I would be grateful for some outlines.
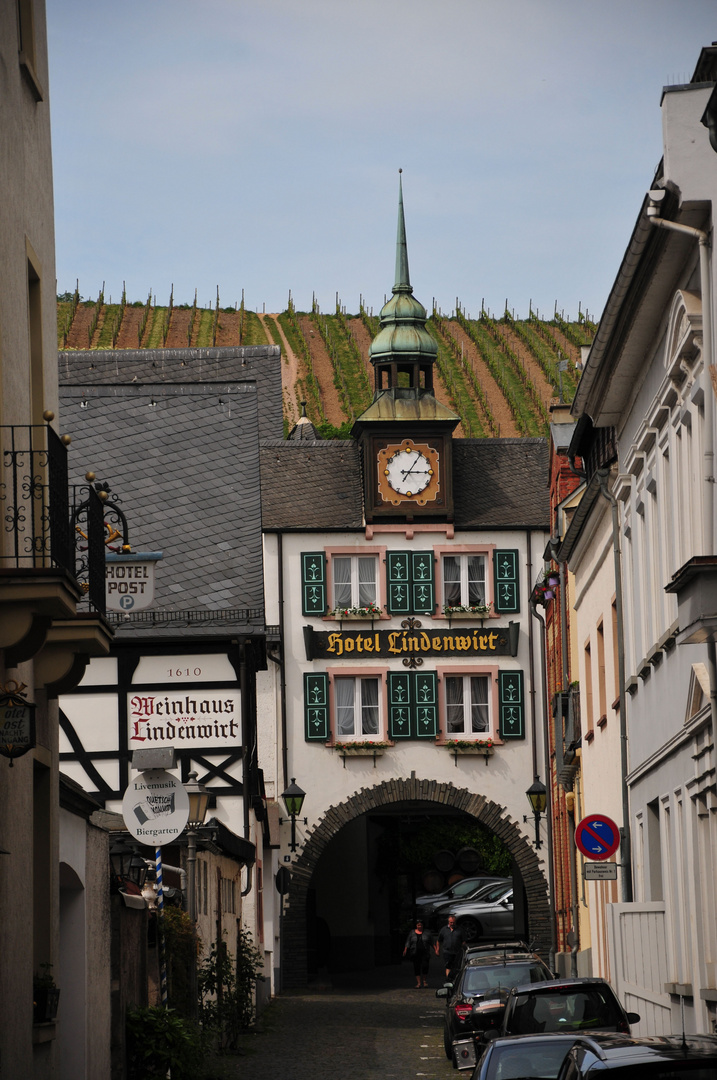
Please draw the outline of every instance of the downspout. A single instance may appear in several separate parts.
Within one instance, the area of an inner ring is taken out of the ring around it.
[[[712,383],[711,375],[712,361],[712,300],[709,237],[707,232],[660,217],[660,204],[665,194],[664,189],[649,191],[646,214],[652,225],[670,231],[679,232],[697,239],[699,254],[704,368],[707,376],[705,394],[704,454],[705,507],[703,517],[703,554],[708,555],[714,553],[714,517],[715,495],[714,458],[715,424],[714,419],[714,391],[709,393]],[[713,639],[707,643],[707,664],[710,687],[710,705],[713,730],[717,727],[717,650]]]
[[[577,955],[580,949],[579,910],[577,891],[577,850],[575,840],[575,819],[571,807],[574,802],[569,791],[566,797],[566,803],[570,824],[568,836],[570,863],[570,885],[573,941],[571,947],[571,977],[578,977],[577,961]],[[564,694],[569,694],[569,652],[567,642],[567,578],[565,561],[558,559],[557,552],[560,543],[551,539],[550,548],[553,558],[558,564],[560,579],[559,583],[560,593],[559,611],[560,615],[562,684]]]
[[[286,679],[285,670],[285,645],[284,584],[283,545],[283,534],[278,532],[278,585],[279,617],[279,654],[280,676],[281,726],[282,752],[283,790],[285,791],[288,785],[288,740],[287,717]]]
[[[597,469],[601,494],[611,505],[615,578],[618,663],[619,714],[620,718],[622,812],[623,824],[620,849],[621,869],[622,902],[629,903],[633,901],[633,890],[631,857],[631,839],[629,794],[627,784],[628,763],[627,730],[627,714],[625,680],[625,652],[621,557],[618,503],[608,486],[609,468]]]
[[[554,973],[557,945],[555,898],[555,880],[553,860],[553,791],[552,775],[547,764],[550,760],[550,750],[548,728],[548,711],[547,698],[548,690],[546,648],[546,628],[544,618],[540,615],[531,599],[530,606],[531,614],[540,622],[541,650],[541,670],[543,685],[543,730],[544,752],[546,763],[547,815],[547,843],[548,849],[547,858],[550,899],[550,940],[549,967]]]

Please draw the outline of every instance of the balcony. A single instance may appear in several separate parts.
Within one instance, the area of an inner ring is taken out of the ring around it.
[[[72,509],[69,500],[67,446],[49,425],[1,426],[0,509],[0,649],[4,650],[5,667],[12,668],[35,657],[37,678],[52,696],[77,684],[91,655],[107,655],[112,633],[104,618],[104,561],[103,506],[92,488],[82,502],[78,496]]]

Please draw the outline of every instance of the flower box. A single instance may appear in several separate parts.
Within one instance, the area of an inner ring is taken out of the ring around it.
[[[494,752],[494,747],[492,741],[477,741],[474,743],[462,740],[458,741],[454,740],[445,744],[447,749],[453,754],[455,763],[457,768],[457,760],[458,756],[478,756],[483,757],[487,760]]]
[[[451,620],[478,620],[482,621],[491,616],[491,610],[490,606],[476,608],[444,608],[444,615]]]
[[[334,609],[328,613],[328,617],[340,621],[373,621],[381,618],[381,611],[377,608],[369,608],[361,609],[353,608],[351,609]]]
[[[334,749],[343,755],[352,756],[382,756],[387,746],[383,743],[369,744],[365,743],[349,744],[343,744],[339,743],[334,745]]]
[[[60,992],[59,988],[55,987],[40,986],[34,989],[33,1015],[33,1022],[36,1024],[53,1022],[56,1018],[58,1009]]]

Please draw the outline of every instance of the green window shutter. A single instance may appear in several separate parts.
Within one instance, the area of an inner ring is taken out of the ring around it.
[[[495,550],[493,562],[494,570],[494,608],[497,613],[504,614],[518,613],[520,609],[519,594],[519,553],[517,549],[505,549],[501,550]]]
[[[304,701],[305,723],[305,737],[307,741],[327,741],[329,737],[329,695],[328,676],[326,672],[304,673]]]
[[[390,672],[388,676],[388,733],[391,740],[411,738],[411,717],[412,713],[411,686],[411,675],[407,672],[396,673]]]
[[[435,610],[434,556],[432,551],[411,553],[412,589],[412,610],[414,614],[433,614]]]
[[[415,738],[436,738],[438,731],[438,720],[437,677],[435,672],[421,672],[413,675],[415,683],[414,730]]]
[[[524,705],[523,672],[520,670],[499,672],[499,732],[501,739],[525,739],[525,710]]]
[[[397,551],[387,553],[388,612],[395,615],[422,614],[433,614],[435,609],[434,557],[432,552],[406,552]]]
[[[327,608],[326,569],[326,558],[323,552],[301,553],[302,591],[302,615],[307,616],[322,616],[326,614]]]
[[[410,552],[387,552],[387,573],[388,613],[396,615],[409,614],[411,610],[411,591]]]

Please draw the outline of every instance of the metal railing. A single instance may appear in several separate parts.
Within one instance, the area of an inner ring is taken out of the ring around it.
[[[70,501],[67,446],[51,427],[47,425],[0,425],[0,445],[2,452],[0,467],[0,568],[30,573],[40,570],[64,570],[80,583],[84,596],[81,606],[105,614],[105,564],[103,504],[93,488],[73,489],[72,507]]]

